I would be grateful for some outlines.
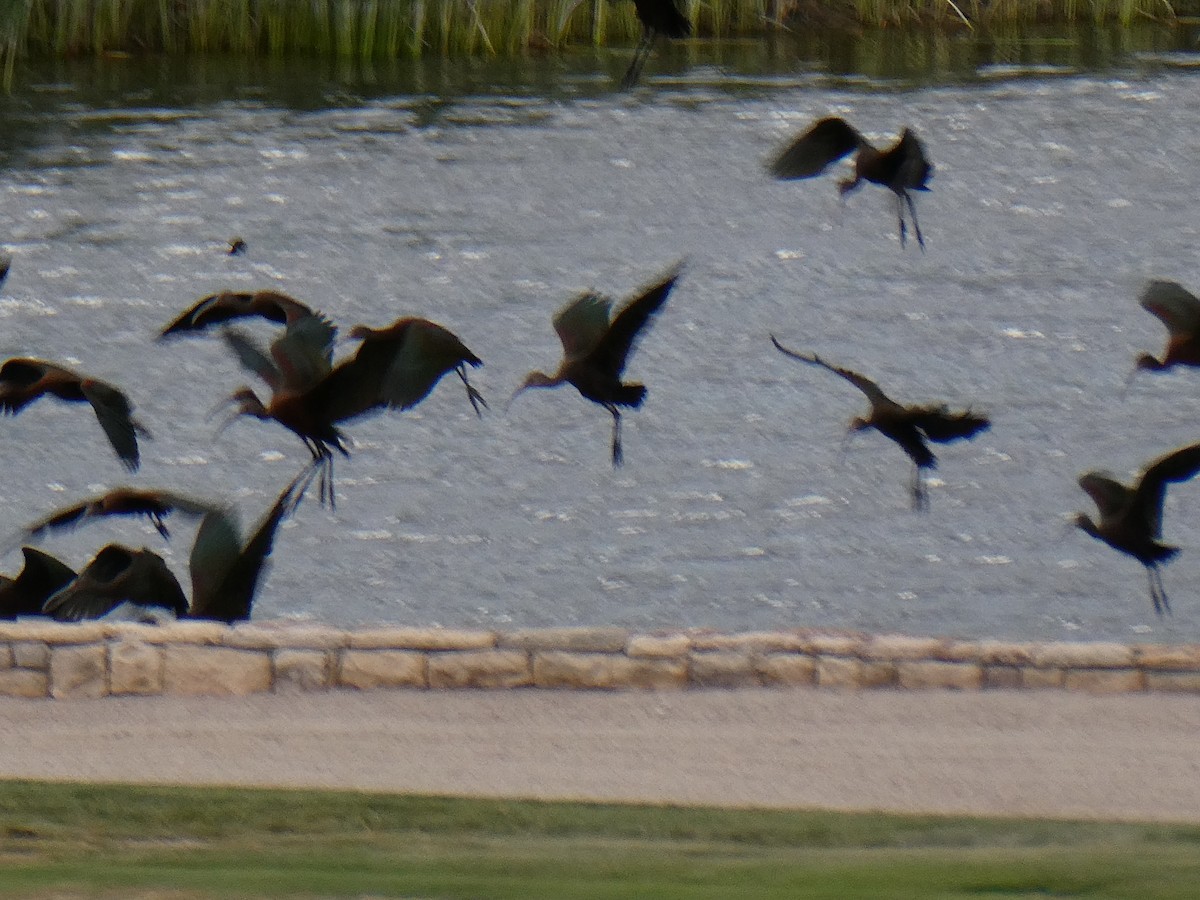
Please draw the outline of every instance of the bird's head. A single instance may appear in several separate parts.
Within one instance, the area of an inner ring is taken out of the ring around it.
[[[855,417],[848,423],[847,430],[847,434],[854,434],[872,428],[872,424],[867,420],[861,417]]]
[[[241,416],[250,416],[263,420],[270,418],[269,414],[265,406],[251,388],[242,387],[216,406],[209,415],[209,420],[224,410],[232,409],[215,433],[219,435]]]
[[[1156,371],[1161,371],[1168,368],[1165,364],[1157,359],[1152,355],[1148,353],[1142,353],[1136,358],[1134,371],[1130,376],[1130,380],[1136,372],[1141,370]]]
[[[1084,513],[1077,513],[1069,520],[1069,524],[1072,525],[1093,537],[1099,537],[1097,525],[1091,517]]]
[[[526,377],[523,382],[514,392],[506,405],[506,410],[516,398],[519,395],[526,390],[531,388],[548,387],[554,387],[562,383],[560,379],[554,378],[540,371],[532,371]]]

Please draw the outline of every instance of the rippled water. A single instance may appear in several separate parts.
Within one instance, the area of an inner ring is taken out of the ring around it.
[[[419,313],[451,327],[487,364],[472,377],[493,405],[480,422],[452,377],[416,410],[353,424],[354,458],[339,463],[336,514],[308,502],[284,529],[255,614],[360,623],[532,626],[552,624],[705,625],[728,629],[822,626],[1030,638],[1200,639],[1200,483],[1171,489],[1164,531],[1184,552],[1164,573],[1176,615],[1156,622],[1141,566],[1067,526],[1067,514],[1090,507],[1074,479],[1097,466],[1125,476],[1162,451],[1200,439],[1200,374],[1143,375],[1121,396],[1136,351],[1161,349],[1163,328],[1135,304],[1146,278],[1173,278],[1199,290],[1200,81],[1185,60],[1111,73],[897,89],[897,84],[773,78],[730,86],[717,71],[693,78],[660,77],[636,95],[576,91],[345,96],[303,108],[247,93],[174,106],[126,88],[101,103],[94,82],[36,79],[5,102],[0,239],[16,260],[0,295],[0,353],[55,358],[126,387],[152,433],[140,474],[127,479],[87,410],[44,401],[0,425],[5,530],[88,493],[129,481],[233,499],[252,522],[308,456],[282,428],[245,420],[214,439],[213,405],[248,379],[217,338],[155,344],[153,333],[193,299],[218,289],[276,287],[320,307],[345,326]],[[568,388],[504,402],[529,368],[552,368],[560,352],[549,318],[566,299],[588,287],[623,297],[683,256],[687,272],[626,373],[650,387],[646,406],[625,418],[625,468],[608,464],[609,416]],[[840,207],[832,179],[774,184],[761,166],[782,141],[825,114],[842,114],[882,141],[907,124],[925,136],[937,175],[918,205],[929,253],[899,249],[891,196],[869,187]],[[841,447],[846,421],[865,407],[854,387],[775,353],[767,334],[875,376],[897,400],[940,400],[988,411],[995,427],[972,442],[943,447],[929,515],[910,510],[908,459],[874,432]],[[78,565],[108,539],[149,545],[184,570],[192,529],[182,521],[168,546],[147,525],[97,524],[45,546]],[[249,243],[246,257],[225,256],[224,241],[239,234]]]

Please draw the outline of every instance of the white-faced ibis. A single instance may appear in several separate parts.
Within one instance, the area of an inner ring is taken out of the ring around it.
[[[42,607],[48,598],[76,577],[76,573],[58,559],[33,547],[23,547],[24,567],[15,579],[5,578],[0,590],[0,619],[13,619],[19,616],[42,615]]]
[[[228,255],[244,255],[248,248],[246,242],[240,237],[234,237],[227,242],[227,251]]]
[[[94,519],[109,516],[146,516],[162,537],[169,540],[170,535],[164,520],[174,511],[193,517],[200,517],[219,508],[212,504],[165,490],[148,490],[124,487],[112,490],[104,494],[55,511],[23,529],[17,537],[18,542],[40,539],[48,533],[70,529]]]
[[[911,191],[928,191],[927,183],[933,170],[920,141],[911,129],[906,128],[894,145],[885,150],[878,150],[842,118],[829,117],[820,120],[785,147],[768,166],[773,177],[785,180],[804,179],[820,175],[830,165],[855,151],[854,178],[837,182],[840,196],[844,197],[866,181],[885,187],[896,195],[900,242],[905,245],[907,230],[904,211],[907,205],[918,244],[923,251],[925,247]]]
[[[324,320],[309,316],[291,323],[284,335],[272,344],[269,356],[248,337],[229,328],[223,333],[243,365],[261,378],[273,390],[270,402],[264,405],[250,388],[242,388],[229,399],[237,408],[231,420],[242,414],[263,420],[274,420],[300,436],[321,468],[320,497],[334,506],[333,449],[348,457],[349,453],[338,424],[384,408],[408,409],[424,399],[444,374],[455,370],[467,387],[468,396],[477,413],[482,399],[466,378],[465,365],[478,366],[483,364],[454,334],[436,323],[416,318],[400,319],[387,329],[354,328],[350,334],[363,342],[355,355],[331,368],[331,358],[336,329]]]
[[[1076,515],[1075,523],[1081,530],[1141,562],[1147,571],[1153,608],[1160,616],[1171,610],[1162,582],[1160,567],[1178,554],[1179,548],[1161,543],[1162,514],[1167,484],[1190,480],[1200,469],[1200,444],[1193,444],[1173,451],[1151,462],[1132,486],[1123,485],[1106,473],[1094,471],[1080,476],[1079,485],[1095,501],[1100,517],[1099,524],[1083,513]]]
[[[161,556],[146,549],[136,550],[117,544],[110,544],[101,549],[70,583],[49,597],[43,607],[44,613],[58,620],[75,622],[105,617],[149,621],[154,621],[163,616],[182,617],[187,611],[187,601],[178,581]]]
[[[1155,280],[1147,285],[1139,299],[1140,305],[1159,319],[1168,330],[1168,338],[1161,362],[1148,352],[1137,357],[1135,370],[1164,371],[1178,365],[1200,367],[1200,300],[1176,282]]]
[[[682,270],[682,261],[674,266],[659,280],[636,296],[611,320],[612,299],[588,291],[569,302],[553,317],[552,323],[562,343],[564,355],[554,376],[533,370],[513,395],[513,399],[526,389],[574,385],[582,396],[604,407],[613,416],[612,461],[615,468],[623,462],[620,407],[639,408],[647,394],[645,386],[638,383],[622,383],[621,377],[636,342],[653,317],[665,303]]]
[[[238,318],[257,317],[279,324],[290,324],[301,318],[317,315],[313,310],[303,303],[285,294],[270,290],[261,290],[253,292],[238,292],[226,291],[203,297],[164,328],[159,335],[160,339],[206,330],[212,326]]]
[[[873,428],[899,445],[912,460],[915,466],[912,487],[914,508],[925,509],[929,505],[923,471],[935,469],[938,462],[925,441],[946,443],[961,439],[968,439],[990,427],[990,419],[969,411],[951,412],[945,405],[909,406],[902,405],[887,397],[875,382],[856,372],[831,365],[815,355],[802,354],[785,348],[772,334],[771,339],[778,351],[796,360],[826,369],[844,378],[864,393],[871,405],[867,417],[856,417],[850,422],[849,429],[851,433]]]
[[[132,406],[124,393],[106,382],[80,375],[43,360],[27,358],[12,358],[0,365],[0,412],[15,415],[42,395],[51,395],[66,401],[90,403],[110,443],[121,460],[130,471],[137,471],[140,460],[137,436],[150,437],[145,428],[132,417]]]
[[[235,513],[230,509],[211,509],[205,516],[197,532],[189,560],[193,595],[190,607],[177,579],[160,556],[146,549],[134,550],[115,543],[103,548],[72,582],[64,586],[46,601],[44,611],[58,619],[73,621],[106,617],[155,619],[165,615],[222,621],[228,623],[249,619],[257,587],[272,549],[278,526],[299,504],[316,471],[314,466],[308,466],[286,487],[247,541],[243,544]]]
[[[691,23],[676,5],[675,0],[634,0],[636,14],[643,27],[643,33],[633,59],[622,80],[621,85],[624,90],[634,86],[640,77],[643,66],[659,35],[674,39],[688,37],[692,31]]]

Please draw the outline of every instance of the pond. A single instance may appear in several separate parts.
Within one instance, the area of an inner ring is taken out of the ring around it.
[[[0,108],[0,243],[15,259],[0,295],[0,353],[58,360],[126,388],[152,435],[139,474],[126,476],[87,410],[45,400],[0,425],[4,531],[95,491],[129,482],[233,501],[249,526],[309,457],[299,440],[276,425],[244,419],[216,436],[218,401],[251,379],[217,336],[156,343],[156,331],[199,296],[225,289],[276,288],[320,308],[344,327],[420,314],[450,327],[486,364],[471,376],[492,407],[478,420],[452,375],[418,408],[349,424],[354,456],[339,461],[336,511],[309,499],[283,528],[254,616],[359,623],[501,627],[596,624],[741,630],[805,626],[1030,639],[1200,640],[1200,482],[1171,487],[1163,534],[1184,551],[1163,573],[1175,615],[1156,619],[1141,566],[1071,527],[1070,514],[1093,509],[1075,479],[1097,467],[1126,478],[1163,451],[1200,439],[1200,373],[1142,374],[1125,388],[1137,352],[1162,350],[1164,328],[1136,304],[1148,278],[1174,279],[1199,292],[1200,60],[1187,29],[1042,33],[992,39],[903,34],[870,38],[887,52],[806,40],[662,47],[649,62],[642,89],[614,92],[628,50],[589,51],[521,62],[430,62],[374,72],[323,64],[109,60],[26,66]],[[529,370],[553,368],[561,352],[550,317],[584,289],[625,298],[681,258],[685,274],[625,373],[649,388],[645,406],[624,416],[625,467],[609,464],[610,416],[568,388],[508,398]],[[924,138],[936,175],[917,205],[929,249],[899,246],[892,196],[871,186],[840,203],[833,176],[789,184],[770,180],[763,162],[817,116],[842,115],[880,143],[910,125]],[[769,334],[875,378],[899,401],[939,401],[988,413],[994,427],[971,442],[941,446],[928,514],[911,509],[909,460],[873,431],[844,440],[847,420],[865,410],[863,395],[837,377],[783,358]],[[44,544],[76,567],[111,539],[162,552],[183,578],[194,527],[176,519],[170,544],[141,522],[100,522]],[[263,322],[244,326],[264,342],[277,332]],[[245,256],[224,253],[235,234],[248,242]]]

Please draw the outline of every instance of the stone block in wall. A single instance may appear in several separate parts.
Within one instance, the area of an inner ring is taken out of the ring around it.
[[[11,647],[14,666],[21,668],[32,669],[42,671],[48,671],[50,662],[50,648],[46,643],[38,641],[22,641],[13,643]]]
[[[168,622],[155,626],[141,626],[142,630],[136,632],[137,638],[153,644],[172,645],[216,646],[221,644],[230,627],[222,622],[195,620],[181,620],[173,622]]]
[[[267,626],[245,623],[225,629],[222,641],[223,645],[236,648],[273,650],[286,649],[332,650],[348,645],[348,634],[340,629],[323,626],[296,625],[282,626]]]
[[[623,688],[658,689],[683,687],[687,680],[686,662],[682,659],[629,658],[621,654],[605,653],[578,653],[566,651],[540,651],[533,654],[533,670],[534,684],[539,687],[554,688],[615,689]]]
[[[1113,642],[1055,642],[1036,646],[1033,653],[1033,664],[1038,667],[1049,668],[1056,667],[1068,669],[1074,668],[1078,669],[1107,668],[1127,669],[1133,667],[1134,655],[1131,646]]]
[[[427,687],[426,657],[423,653],[410,650],[381,650],[346,650],[341,652],[338,679],[340,685],[364,690],[385,687]]]
[[[691,638],[684,634],[674,634],[665,636],[649,635],[635,635],[631,636],[625,647],[625,654],[632,658],[679,658],[686,657],[691,647]]]
[[[626,629],[605,627],[523,629],[499,634],[497,638],[497,646],[501,648],[512,648],[524,650],[558,650],[580,652],[599,652],[618,653],[623,651],[629,639],[629,633]]]
[[[787,686],[812,686],[816,684],[816,661],[814,657],[798,653],[766,653],[755,660],[755,668],[761,683],[768,685]]]
[[[272,656],[273,672],[273,688],[275,692],[324,690],[332,684],[332,666],[329,652],[322,650],[285,648],[276,650]]]
[[[165,647],[164,687],[165,693],[178,694],[229,695],[245,695],[270,690],[272,682],[271,661],[269,654],[263,652],[211,646],[185,644]]]
[[[1138,692],[1145,689],[1144,675],[1137,670],[1091,669],[1068,669],[1065,673],[1065,687],[1069,690],[1082,691],[1092,693],[1119,693]]]
[[[689,670],[689,681],[692,686],[701,687],[739,687],[758,686],[759,678],[752,654],[726,651],[714,651],[712,652],[694,652],[690,655]]]
[[[0,670],[0,696],[30,698],[44,698],[48,695],[49,679],[47,672],[20,668]]]
[[[1024,689],[1061,688],[1065,686],[1065,671],[1059,668],[1039,668],[1032,666],[1023,666],[1019,668],[1020,674],[1020,685]]]
[[[387,627],[348,632],[348,647],[354,649],[419,650],[428,651],[476,650],[492,648],[496,643],[496,634],[490,631],[445,629],[439,628]]]
[[[939,638],[914,637],[903,635],[883,635],[865,640],[857,651],[860,657],[869,660],[930,660],[944,647],[945,641]]]
[[[930,660],[903,660],[897,663],[897,682],[900,687],[910,689],[940,688],[944,689],[975,690],[983,685],[983,667],[974,663],[961,663]]]
[[[14,622],[0,622],[0,641],[35,641],[51,644],[79,644],[98,643],[105,638],[105,624],[97,622],[88,622],[74,623],[59,622],[43,617],[33,617]]]
[[[12,651],[9,644],[5,643],[0,644],[0,670],[12,668],[14,664]]]
[[[986,665],[1019,666],[1032,665],[1034,651],[1038,648],[1037,644],[985,639],[977,641],[950,641],[937,653],[937,658],[948,661],[963,661],[976,662]]]
[[[859,688],[859,673],[864,664],[860,659],[836,656],[821,656],[816,659],[816,684],[821,687],[842,688]]]
[[[161,647],[138,640],[125,640],[114,641],[109,646],[110,691],[114,695],[134,694],[139,695],[153,695],[162,693],[164,684],[164,652]]]
[[[723,634],[699,632],[691,636],[692,649],[699,651],[729,651],[745,653],[786,652],[800,652],[807,646],[808,640],[795,632],[748,632],[736,634]]]
[[[1146,671],[1145,676],[1145,685],[1147,690],[1152,691],[1190,693],[1200,693],[1200,672],[1186,672]]]
[[[1019,689],[1021,685],[1021,672],[1018,667],[1009,665],[983,665],[983,687],[989,689]]]
[[[87,645],[58,645],[51,648],[49,672],[50,678],[50,695],[55,698],[99,698],[108,694],[107,647],[101,643]]]
[[[1137,665],[1144,669],[1156,669],[1176,671],[1200,671],[1200,645],[1162,645],[1142,644],[1133,647]]]
[[[805,637],[804,644],[800,649],[811,654],[823,657],[855,657],[865,640],[861,636],[838,634],[814,634]]]
[[[532,668],[529,654],[522,650],[509,650],[495,649],[431,654],[428,661],[429,683],[432,688],[510,688],[530,685],[533,681]]]

